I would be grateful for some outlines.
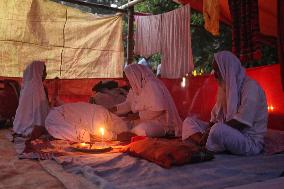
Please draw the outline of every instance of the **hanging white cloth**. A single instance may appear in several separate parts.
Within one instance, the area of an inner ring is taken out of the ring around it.
[[[23,84],[21,90],[18,108],[17,108],[14,122],[13,123],[13,131],[18,134],[21,134],[26,136],[30,134],[32,130],[35,125],[40,126],[44,126],[46,116],[47,116],[49,108],[48,104],[48,100],[45,92],[43,84],[42,79],[44,68],[44,62],[39,61],[35,61],[26,67],[23,76]]]
[[[161,76],[164,78],[180,78],[191,72],[194,69],[192,52],[191,45],[190,17],[190,7],[191,6],[187,5],[175,10],[164,14],[162,14],[162,19],[161,42],[161,51],[162,55],[161,64],[162,64],[161,71]]]
[[[144,57],[149,57],[153,54],[160,52],[161,46],[160,38],[161,24],[161,15],[155,15],[151,16],[135,16],[136,26],[136,30],[134,35],[135,39],[134,53],[140,55]]]
[[[162,54],[161,62],[162,66],[161,72],[161,76],[167,78],[179,78],[191,72],[194,68],[193,61],[191,45],[190,22],[190,7],[191,6],[187,5],[175,10],[170,12],[159,15],[151,16],[137,16],[137,20],[136,22],[137,28],[135,34],[135,46],[134,53],[146,57],[159,52]]]

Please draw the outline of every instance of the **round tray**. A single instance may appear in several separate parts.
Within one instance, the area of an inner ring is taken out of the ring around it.
[[[108,152],[112,150],[112,147],[108,146],[103,147],[99,146],[95,147],[97,146],[93,146],[90,150],[90,148],[83,148],[79,146],[73,146],[72,148],[76,151],[88,153],[101,153]]]

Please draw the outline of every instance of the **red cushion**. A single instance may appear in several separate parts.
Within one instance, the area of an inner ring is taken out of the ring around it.
[[[179,140],[158,139],[148,138],[146,139],[137,141],[130,144],[123,148],[121,152],[126,152],[131,155],[142,158],[155,163],[165,168],[169,168],[173,165],[182,165],[187,163],[191,163],[209,160],[213,159],[213,155],[208,153],[208,152],[193,144],[189,143],[184,143]]]

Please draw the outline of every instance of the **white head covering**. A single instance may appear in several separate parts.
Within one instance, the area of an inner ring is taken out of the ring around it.
[[[143,58],[139,60],[138,63],[138,64],[146,66],[150,68],[151,68],[150,63],[149,65],[149,60],[147,60],[144,58]]]
[[[157,71],[156,73],[157,77],[159,75],[161,75],[161,65],[160,63],[157,67]]]
[[[20,96],[19,103],[16,113],[14,122],[13,123],[13,129],[15,133],[26,135],[26,136],[30,134],[32,130],[34,125],[44,126],[45,119],[47,115],[49,107],[48,106],[48,101],[45,92],[42,80],[43,73],[44,67],[44,62],[40,61],[34,61],[29,65],[28,65],[24,71],[23,76],[23,83]]]
[[[228,51],[223,51],[214,54],[214,58],[217,64],[221,74],[223,80],[223,84],[219,84],[217,99],[217,101],[211,113],[211,121],[215,122],[218,121],[227,121],[231,120],[234,115],[237,111],[238,107],[240,104],[240,95],[243,83],[246,78],[245,69],[241,65],[240,61],[235,55]]]
[[[124,69],[125,73],[129,81],[135,96],[139,96],[145,88],[147,83],[151,83],[151,88],[148,92],[147,99],[140,99],[139,104],[145,104],[145,103],[149,106],[154,107],[154,108],[159,106],[160,109],[162,106],[167,113],[167,123],[168,127],[172,127],[175,131],[177,137],[181,135],[181,126],[182,122],[177,111],[176,107],[170,94],[165,85],[160,80],[156,78],[152,71],[146,66],[141,65],[137,64],[131,64]]]

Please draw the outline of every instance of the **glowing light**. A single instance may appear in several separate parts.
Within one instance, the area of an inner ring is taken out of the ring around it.
[[[101,143],[103,146],[104,142],[104,136],[103,138],[104,134],[104,128],[100,128],[101,138]]]
[[[184,77],[182,78],[181,87],[185,88],[184,87],[186,86],[186,78]]]
[[[274,110],[274,106],[273,105],[269,105],[271,106],[268,106],[268,111],[273,111]]]
[[[103,137],[104,134],[104,128],[100,128],[100,132]]]
[[[193,76],[197,76],[197,71],[195,70],[193,70],[192,73]]]
[[[80,146],[84,147],[88,144],[85,143],[80,143]]]

